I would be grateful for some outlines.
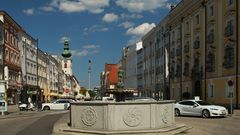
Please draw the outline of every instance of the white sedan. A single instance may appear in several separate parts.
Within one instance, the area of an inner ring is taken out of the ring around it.
[[[200,100],[185,100],[183,101],[177,102],[175,105],[175,116],[186,115],[197,116],[201,116],[205,118],[219,116],[227,116],[228,112],[226,108],[221,106],[216,105],[212,105],[204,101]]]
[[[70,108],[70,104],[71,100],[69,99],[58,99],[53,101],[50,103],[43,103],[42,106],[42,110],[68,110]]]

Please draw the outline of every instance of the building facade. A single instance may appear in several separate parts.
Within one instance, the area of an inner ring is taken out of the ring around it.
[[[40,94],[38,86],[38,81],[37,83],[38,78],[38,74],[37,72],[38,68],[37,59],[37,47],[38,41],[32,37],[23,30],[18,34],[19,36],[19,44],[20,48],[21,56],[20,58],[21,62],[22,83],[23,85],[21,93],[21,101],[26,103],[29,96],[32,100],[32,102],[35,102],[40,99],[39,98]]]
[[[143,49],[142,47],[138,50],[137,51],[137,88],[139,92],[139,96],[142,96],[143,90],[143,71],[144,71],[143,67],[143,63],[144,57]]]
[[[47,102],[47,97],[46,99],[47,95],[46,97],[48,90],[48,86],[49,84],[47,78],[47,71],[48,59],[48,55],[42,51],[43,50],[38,49],[38,54],[37,52],[38,60],[37,58],[38,66],[38,85],[41,91],[41,101]]]
[[[3,68],[2,66],[3,74],[3,79],[6,85],[6,91],[5,96],[8,103],[9,104],[16,104],[18,101],[19,96],[18,93],[20,91],[22,83],[21,82],[21,74],[20,55],[20,50],[18,40],[18,32],[22,30],[21,29],[20,25],[11,18],[6,12],[2,11],[0,11],[0,20],[3,24],[4,37],[3,35],[4,41],[2,50],[3,56]]]
[[[147,93],[158,93],[158,90],[163,91],[163,99],[170,99],[181,100],[198,96],[202,99],[211,102],[225,105],[229,104],[230,96],[233,92],[233,101],[235,106],[239,106],[239,100],[240,96],[239,91],[239,56],[239,2],[236,0],[201,0],[197,1],[189,0],[181,0],[175,7],[171,5],[171,9],[168,15],[154,28],[143,37],[144,67],[144,88]],[[229,81],[233,81],[233,85],[229,86]],[[152,96],[152,94],[148,94],[147,96]]]
[[[156,32],[154,27],[150,32],[149,32],[142,38],[142,42],[144,55],[144,60],[143,64],[144,64],[143,70],[144,68],[143,79],[143,91],[142,95],[147,97],[151,97],[155,98],[158,92],[157,88],[156,90],[155,75],[155,40],[156,42],[155,38]]]

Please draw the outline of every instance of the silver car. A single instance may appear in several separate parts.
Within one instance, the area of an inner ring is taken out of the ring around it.
[[[175,105],[175,116],[185,115],[192,116],[202,116],[204,118],[220,116],[227,116],[228,112],[226,108],[221,106],[215,105],[213,105],[201,100],[186,100],[178,102]]]

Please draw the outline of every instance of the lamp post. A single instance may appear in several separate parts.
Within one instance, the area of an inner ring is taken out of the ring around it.
[[[91,60],[87,61],[89,62],[88,72],[88,76],[89,86],[89,91],[91,88],[91,67],[92,61]]]

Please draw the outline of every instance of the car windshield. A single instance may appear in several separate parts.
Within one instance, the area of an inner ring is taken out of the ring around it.
[[[205,105],[212,105],[210,103],[203,101],[196,101],[197,103],[204,106]]]

